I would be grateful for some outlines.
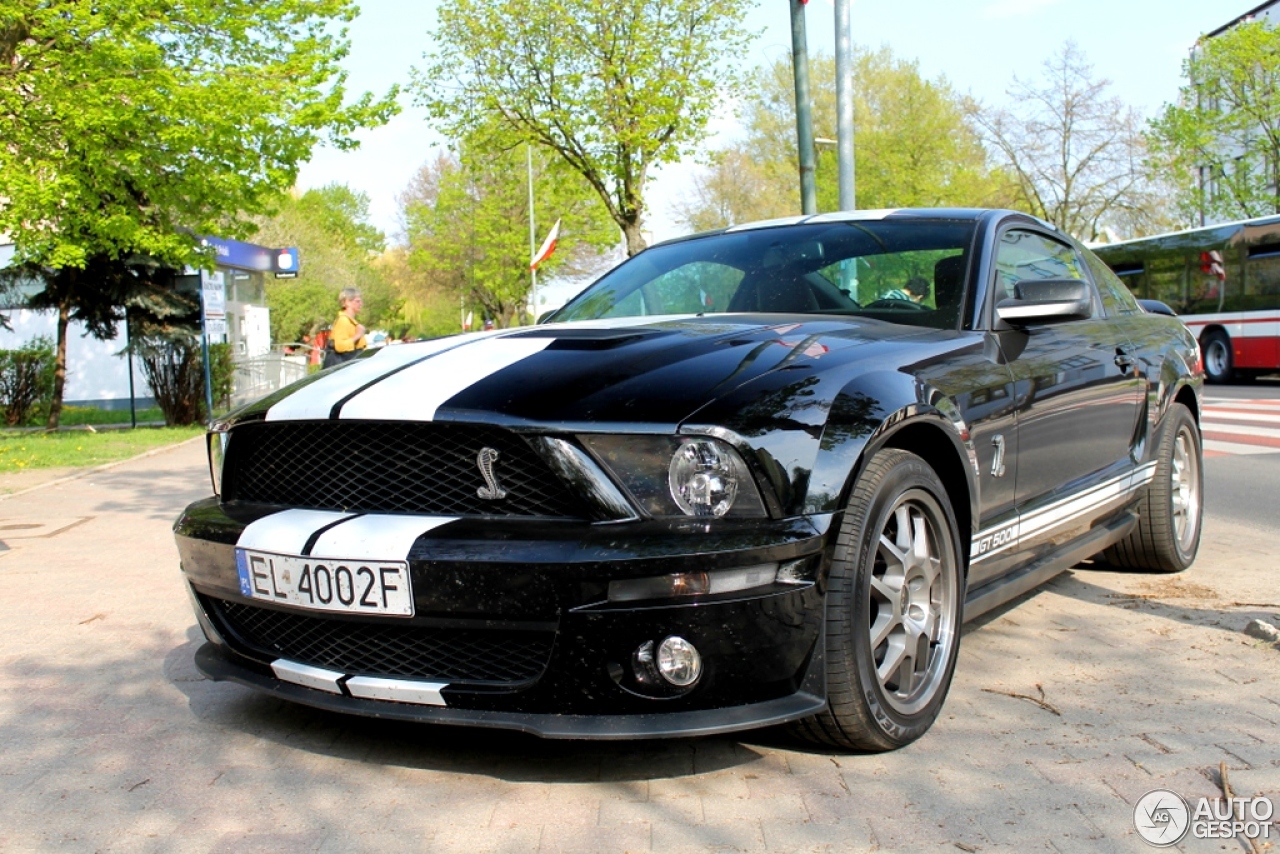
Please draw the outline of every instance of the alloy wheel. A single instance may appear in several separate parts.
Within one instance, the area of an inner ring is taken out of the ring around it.
[[[952,571],[945,571],[938,543],[945,528],[941,509],[927,493],[914,490],[903,495],[886,518],[878,539],[870,582],[869,635],[876,676],[887,702],[899,713],[912,715],[928,703],[943,680],[952,647],[957,639],[955,597],[959,595]]]

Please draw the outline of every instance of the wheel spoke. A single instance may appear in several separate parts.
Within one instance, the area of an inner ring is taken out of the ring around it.
[[[880,539],[880,548],[885,555],[886,563],[896,564],[899,568],[906,564],[907,560],[907,552],[901,548],[885,534],[881,534]]]
[[[876,620],[870,628],[871,644],[872,650],[877,650],[895,630],[901,627],[902,623],[901,616],[897,614],[895,608],[882,608]]]
[[[884,658],[877,668],[877,672],[880,683],[887,688],[887,684],[891,682],[906,657],[907,649],[904,637],[898,635],[890,639],[887,645]]]
[[[923,515],[918,513],[913,515],[912,522],[912,529],[913,537],[912,548],[913,568],[918,568],[932,573],[931,563],[933,556],[927,522]]]
[[[903,577],[899,575],[886,575],[882,577],[872,577],[870,583],[873,591],[879,594],[882,599],[889,603],[896,603],[900,598]]]

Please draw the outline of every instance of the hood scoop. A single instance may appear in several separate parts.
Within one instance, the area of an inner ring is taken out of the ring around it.
[[[626,345],[639,340],[674,334],[666,330],[629,328],[611,329],[569,328],[547,326],[505,337],[512,338],[550,338],[554,339],[546,350],[606,350]]]

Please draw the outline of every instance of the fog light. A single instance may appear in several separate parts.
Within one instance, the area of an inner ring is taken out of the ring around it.
[[[678,687],[689,687],[700,678],[702,667],[701,657],[694,646],[684,639],[677,636],[671,636],[662,641],[658,648],[657,663],[659,672],[665,680]]]

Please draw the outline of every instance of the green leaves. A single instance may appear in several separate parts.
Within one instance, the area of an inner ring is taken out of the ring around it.
[[[858,49],[854,58],[856,193],[859,208],[1000,205],[1010,197],[1005,177],[989,160],[967,111],[969,105],[944,79],[924,80],[916,63],[894,57],[886,47],[873,52]],[[789,55],[756,72],[743,108],[747,127],[744,141],[715,155],[709,169],[698,180],[679,213],[690,228],[701,229],[800,213],[793,77]],[[831,138],[836,134],[835,62],[830,56],[811,55],[809,68],[815,136]],[[837,158],[834,150],[818,148],[816,170],[819,211],[838,210]]]
[[[505,327],[521,319],[531,289],[527,152],[523,146],[511,151],[468,157],[474,135],[463,142],[461,158],[443,155],[424,166],[403,198],[409,266],[417,286],[411,297],[425,303],[430,295],[446,296],[454,309],[463,304],[474,312],[477,328],[484,316]],[[533,156],[536,209],[537,241],[541,241],[557,218],[563,222],[557,251],[539,270],[539,276],[574,273],[580,263],[596,257],[597,250],[617,244],[617,229],[587,181],[562,161],[542,152]]]
[[[1280,213],[1280,29],[1260,21],[1237,24],[1212,38],[1204,39],[1183,66],[1187,84],[1180,91],[1177,104],[1169,104],[1151,124],[1149,139],[1157,157],[1167,171],[1178,177],[1185,188],[1181,201],[1189,219],[1202,212],[1218,219],[1234,219]]]
[[[103,0],[91,3],[8,0],[0,22],[0,194],[0,232],[9,232],[23,259],[51,267],[82,266],[94,255],[148,254],[175,266],[201,263],[191,232],[243,238],[250,230],[247,217],[263,210],[276,194],[292,185],[298,165],[322,139],[348,146],[352,130],[381,123],[397,110],[393,91],[380,98],[365,94],[348,105],[339,60],[346,50],[345,33],[329,29],[331,22],[351,20],[356,8],[347,0],[197,0],[179,5],[162,0]]]
[[[748,0],[558,0],[532,4],[519,0],[458,0],[441,6],[435,41],[441,47],[415,75],[416,98],[454,139],[484,130],[501,150],[526,140],[554,151],[592,186],[626,235],[630,254],[644,247],[640,226],[644,211],[643,190],[651,166],[675,160],[705,133],[706,125],[719,98],[732,98],[742,82],[733,60],[749,37],[741,28]]]
[[[373,258],[385,245],[385,236],[368,222],[369,197],[344,185],[332,184],[297,195],[289,195],[278,200],[278,210],[271,216],[260,219],[257,240],[275,247],[291,246],[299,248],[303,263],[297,279],[266,279],[266,291],[273,340],[279,343],[297,342],[332,323],[339,310],[338,295],[343,287],[357,287],[365,298],[359,319],[371,330],[394,322],[401,302]]]
[[[196,235],[244,238],[254,229],[251,220],[294,183],[298,166],[323,139],[346,148],[355,129],[381,124],[397,110],[394,90],[379,98],[366,94],[348,104],[339,61],[346,52],[346,32],[331,25],[353,19],[357,8],[348,0],[98,0],[6,0],[0,11],[0,230],[17,244],[16,266],[8,275],[42,277],[45,287],[31,303],[59,311],[58,377],[49,422],[56,427],[65,372],[65,321],[82,320],[95,337],[112,338],[124,305],[153,319],[157,329],[174,327],[184,310],[161,269],[209,266]]]

